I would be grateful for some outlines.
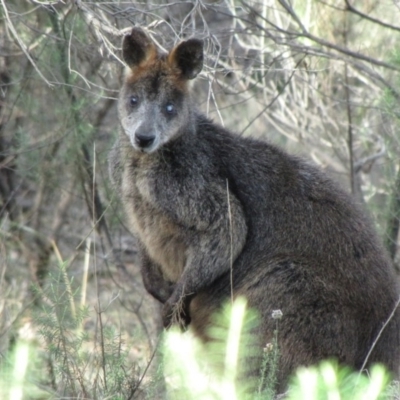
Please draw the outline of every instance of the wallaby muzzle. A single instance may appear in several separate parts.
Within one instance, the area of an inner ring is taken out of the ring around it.
[[[153,144],[155,139],[155,135],[148,135],[137,133],[135,135],[135,142],[138,147],[142,149],[145,149],[149,147]]]

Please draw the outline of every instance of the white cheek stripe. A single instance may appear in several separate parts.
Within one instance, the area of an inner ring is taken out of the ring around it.
[[[128,136],[130,140],[132,145],[134,145],[134,141],[135,135],[137,129],[140,125],[140,120],[136,119],[136,121],[130,116],[121,119],[121,123],[124,131],[127,136]]]
[[[135,134],[137,130],[141,125],[144,118],[143,115],[146,113],[138,111],[140,112],[134,114],[134,115],[130,114],[130,115],[122,118],[121,123],[125,133],[129,138],[131,143],[134,148],[139,150],[140,148],[136,145],[135,140]],[[161,140],[161,135],[162,133],[158,124],[154,123],[154,129],[155,139],[153,144],[151,147],[144,149],[145,152],[150,153],[157,149],[159,147]]]

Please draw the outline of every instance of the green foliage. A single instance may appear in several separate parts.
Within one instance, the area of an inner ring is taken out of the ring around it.
[[[165,373],[170,399],[223,400],[245,400],[250,399],[274,400],[278,394],[274,390],[279,357],[277,342],[279,334],[279,315],[276,319],[277,325],[272,343],[268,344],[264,350],[265,354],[261,369],[261,377],[257,387],[240,377],[240,364],[246,362],[246,357],[251,357],[251,329],[256,326],[256,317],[253,312],[246,311],[246,301],[240,298],[231,305],[226,306],[223,311],[217,314],[214,318],[218,325],[210,330],[210,335],[215,341],[204,345],[192,336],[175,331],[169,332],[165,335],[164,349],[165,357]],[[295,375],[284,398],[288,400],[383,400],[398,399],[398,389],[396,385],[389,386],[390,376],[381,365],[376,365],[369,371],[369,375],[360,374],[339,366],[333,361],[324,361],[320,365],[307,368],[300,368]]]
[[[33,399],[42,399],[45,393],[37,387],[34,383],[39,372],[35,367],[37,356],[36,352],[33,346],[26,341],[20,340],[7,353],[2,355],[0,366],[0,398],[4,400],[21,400],[25,398]]]
[[[189,398],[198,399],[236,399],[238,389],[235,382],[239,352],[239,341],[242,331],[246,303],[242,300],[235,302],[231,309],[231,318],[227,318],[227,308],[222,311],[219,323],[211,332],[217,343],[211,344],[208,348],[197,339],[187,334],[183,335],[175,329],[165,335],[164,351],[165,373],[167,383],[173,399],[185,399]],[[224,356],[228,348],[233,352]],[[226,325],[227,320],[231,320],[229,326]]]
[[[208,333],[211,341],[205,344],[201,343],[198,339],[187,333],[183,334],[175,330],[169,332],[165,335],[164,350],[166,381],[168,385],[168,391],[173,399],[216,399],[220,400],[251,399],[272,399],[275,393],[273,389],[276,377],[276,369],[279,353],[277,346],[277,330],[273,341],[263,355],[262,377],[259,383],[246,375],[246,369],[252,367],[253,361],[259,352],[252,332],[257,328],[257,315],[251,310],[246,310],[246,300],[238,297],[232,304],[228,304],[218,313],[213,318],[213,324]]]
[[[373,400],[394,398],[389,388],[389,376],[384,367],[380,365],[373,366],[369,372],[369,376],[350,371],[348,368],[339,368],[336,362],[324,361],[318,367],[300,368],[297,372],[294,378],[289,391],[288,400],[328,400],[332,399],[343,400]]]
[[[50,382],[42,382],[45,386],[50,386],[61,396],[83,397],[94,399],[110,398],[115,399],[127,399],[132,397],[137,385],[138,372],[135,365],[128,361],[129,350],[125,348],[121,336],[113,326],[102,325],[101,310],[98,314],[98,337],[92,338],[84,328],[84,321],[89,315],[89,310],[85,307],[76,307],[76,294],[72,289],[72,281],[67,277],[66,264],[61,264],[55,273],[49,275],[48,283],[44,289],[36,288],[36,292],[41,296],[43,305],[34,318],[39,327],[39,332],[45,342],[45,351],[42,355],[42,363],[49,365],[50,375]]]
[[[83,326],[90,312],[85,308],[75,308],[75,296],[71,288],[71,281],[67,276],[66,265],[61,265],[55,274],[50,274],[49,283],[44,290],[36,289],[42,296],[43,306],[35,317],[45,344],[45,351],[41,353],[38,347],[20,339],[4,357],[0,366],[0,398],[13,400],[61,398],[65,397],[95,399],[134,399],[137,392],[139,371],[133,367],[118,331],[112,326],[99,324],[99,340],[94,342]],[[164,360],[163,366],[168,398],[172,400],[188,399],[201,400],[272,400],[278,398],[274,390],[279,354],[277,343],[279,332],[279,318],[277,318],[273,341],[265,347],[260,379],[257,383],[241,376],[245,369],[239,367],[254,356],[255,345],[252,332],[257,326],[257,316],[246,308],[246,301],[240,297],[214,316],[214,325],[209,332],[211,342],[205,345],[188,333],[183,334],[175,330],[165,333],[163,346]],[[317,366],[298,369],[285,396],[286,400],[394,400],[399,398],[399,388],[395,383],[389,384],[390,378],[382,366],[376,364],[366,376],[340,367],[334,361],[326,361]],[[154,398],[160,380],[153,379],[152,386],[146,388],[148,400]],[[39,375],[46,368],[51,375],[44,377]],[[52,387],[52,394],[41,389]],[[162,374],[159,368],[158,375]]]
[[[272,342],[267,344],[265,348],[263,349],[265,354],[263,360],[260,373],[260,379],[256,398],[261,400],[262,399],[273,399],[276,392],[277,377],[279,357],[280,355],[278,344],[279,321],[280,317],[276,317],[276,329],[275,329]]]

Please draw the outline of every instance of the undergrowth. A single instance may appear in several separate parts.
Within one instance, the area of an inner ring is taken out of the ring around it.
[[[213,340],[204,345],[189,332],[183,333],[173,329],[163,335],[161,349],[163,363],[152,376],[143,377],[147,369],[139,368],[129,355],[129,350],[117,328],[103,321],[103,314],[106,310],[96,309],[97,327],[93,330],[86,329],[85,322],[93,311],[79,301],[79,291],[68,276],[65,264],[60,264],[56,271],[49,275],[48,283],[43,288],[35,287],[35,293],[41,300],[33,319],[41,339],[35,342],[24,339],[17,340],[7,353],[2,355],[0,366],[0,398],[6,400],[41,399],[111,399],[115,400],[138,399],[258,400],[288,399],[286,400],[396,400],[400,399],[398,383],[390,381],[390,376],[382,366],[377,365],[372,368],[368,376],[339,367],[334,361],[325,361],[317,366],[299,369],[292,379],[287,393],[279,394],[275,392],[279,351],[278,343],[280,318],[284,318],[278,309],[271,317],[277,322],[271,343],[267,343],[262,351],[261,378],[257,380],[246,379],[246,369],[252,366],[254,357],[260,357],[260,350],[254,341],[252,332],[257,328],[257,315],[246,307],[246,300],[238,298],[213,317],[213,326],[208,333]]]

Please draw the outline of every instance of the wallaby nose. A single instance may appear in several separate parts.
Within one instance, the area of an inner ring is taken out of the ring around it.
[[[154,135],[150,135],[138,134],[138,132],[135,136],[135,141],[137,145],[141,148],[146,148],[150,146],[154,141],[155,140],[155,136]]]

